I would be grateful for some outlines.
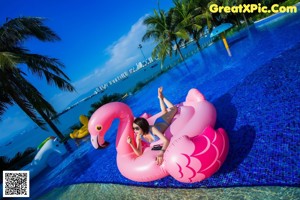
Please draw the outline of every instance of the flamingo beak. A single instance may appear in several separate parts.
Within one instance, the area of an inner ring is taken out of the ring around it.
[[[103,149],[107,147],[110,143],[105,141],[101,146],[99,143],[98,149]]]
[[[98,134],[97,136],[91,136],[91,142],[94,148],[97,149],[102,149],[108,146],[109,144],[109,142],[106,142],[101,136],[100,138]]]

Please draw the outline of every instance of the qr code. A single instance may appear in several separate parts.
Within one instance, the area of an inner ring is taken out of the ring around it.
[[[3,197],[29,197],[29,171],[3,171]]]

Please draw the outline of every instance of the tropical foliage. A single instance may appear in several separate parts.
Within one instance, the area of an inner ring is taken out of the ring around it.
[[[172,14],[169,14],[162,10],[158,11],[154,10],[154,16],[149,16],[144,20],[144,24],[146,24],[148,28],[146,33],[142,39],[144,41],[150,39],[154,39],[157,43],[153,51],[152,56],[157,57],[163,61],[164,61],[167,55],[172,56],[172,48],[175,43],[176,50],[179,52],[182,61],[183,57],[180,48],[178,39],[188,40],[189,38],[187,31],[183,29],[180,25],[176,24]]]
[[[60,39],[51,29],[44,25],[44,19],[36,17],[22,17],[8,20],[0,27],[0,117],[8,107],[14,104],[18,105],[37,125],[43,129],[46,129],[46,122],[50,126],[61,139],[65,138],[52,122],[50,118],[57,114],[55,110],[50,103],[46,101],[41,93],[28,80],[27,71],[37,77],[46,79],[48,84],[57,86],[59,89],[69,91],[74,91],[73,86],[69,83],[70,79],[68,77],[62,70],[64,66],[58,59],[52,58],[42,55],[32,53],[23,46],[25,41],[31,38],[35,38],[41,41],[56,41]]]
[[[36,154],[36,152],[37,152],[35,148],[28,148],[23,152],[18,152],[13,158],[9,159],[9,158],[4,156],[0,156],[0,166],[1,171],[6,170],[18,170],[20,169],[31,162]],[[1,174],[1,181],[2,179],[2,172]]]
[[[200,38],[205,34],[205,30],[211,31],[213,27],[225,22],[228,22],[238,26],[242,26],[242,22],[248,23],[249,19],[261,14],[253,13],[212,13],[209,9],[210,5],[215,4],[222,6],[237,6],[241,4],[259,4],[269,6],[276,3],[289,2],[289,5],[293,5],[300,0],[290,0],[286,1],[282,0],[265,0],[261,1],[255,0],[173,0],[173,6],[167,11],[162,10],[159,8],[158,10],[154,9],[154,14],[146,17],[143,22],[147,26],[147,30],[141,41],[153,39],[157,45],[155,47],[152,52],[152,56],[161,59],[162,65],[167,55],[172,56],[174,50],[180,54],[181,60],[185,59],[184,58],[181,52],[181,44],[185,43],[192,39],[196,44],[199,50],[201,49],[199,42]]]

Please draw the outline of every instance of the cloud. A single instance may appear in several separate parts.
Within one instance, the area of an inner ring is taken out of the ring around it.
[[[104,67],[104,68],[109,67],[113,67],[114,70],[119,71],[120,69],[124,69],[124,67],[128,67],[130,65],[135,64],[135,62],[139,61],[144,58],[143,57],[138,46],[141,42],[142,38],[146,31],[146,26],[142,24],[145,17],[145,16],[141,18],[131,27],[131,29],[128,34],[122,37],[116,42],[112,45],[107,48],[107,51],[111,57],[106,63]],[[147,49],[147,56],[149,52],[149,50],[148,49],[150,45],[149,46],[149,42],[144,44],[143,43],[144,49]]]
[[[64,109],[69,103],[77,98],[81,95],[107,82],[120,74],[144,59],[141,50],[142,50],[145,56],[149,57],[154,46],[152,41],[142,42],[142,38],[146,31],[146,26],[142,23],[147,14],[139,19],[136,23],[132,25],[130,31],[125,35],[124,35],[107,47],[105,51],[110,57],[103,66],[96,67],[93,73],[77,81],[72,83],[76,89],[77,93],[73,93],[65,92],[57,94],[50,100],[54,107],[60,110]],[[142,49],[138,48],[139,44],[142,44]]]

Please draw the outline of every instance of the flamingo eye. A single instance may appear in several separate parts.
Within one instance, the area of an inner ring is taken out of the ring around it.
[[[101,131],[102,127],[101,125],[97,125],[96,128],[97,131]]]

